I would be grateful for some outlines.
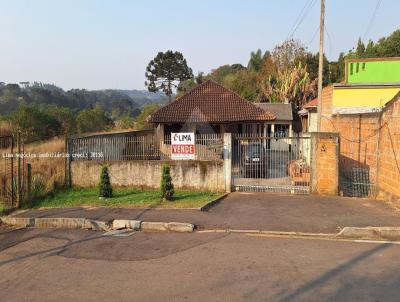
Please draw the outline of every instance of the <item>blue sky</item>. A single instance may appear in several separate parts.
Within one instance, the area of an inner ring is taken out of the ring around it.
[[[311,0],[204,0],[200,1],[182,0],[154,0],[148,1],[130,0],[0,0],[0,28],[1,32],[0,55],[0,82],[38,81],[53,83],[66,89],[75,88],[100,89],[110,88],[133,89],[144,89],[144,72],[147,64],[158,52],[170,49],[181,51],[194,71],[208,72],[212,69],[224,64],[242,63],[246,65],[251,51],[260,48],[264,51],[284,41],[303,7]],[[378,0],[326,0],[326,22],[328,34],[325,51],[329,59],[336,59],[341,51],[346,51],[354,46],[359,36],[363,38]],[[399,27],[400,0],[383,0],[367,37],[374,40],[389,34]],[[319,0],[317,0],[293,36],[301,40],[313,51],[318,49],[318,34],[310,44],[319,24]]]

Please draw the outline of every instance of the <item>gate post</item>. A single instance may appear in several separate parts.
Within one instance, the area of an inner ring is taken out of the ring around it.
[[[225,189],[225,193],[230,193],[232,190],[232,134],[230,133],[224,133],[223,142],[223,151],[224,169]]]
[[[17,134],[17,150],[18,154],[17,159],[17,201],[16,208],[18,208],[21,206],[22,200],[22,184],[21,175],[22,177],[21,168],[21,134],[19,131]]]
[[[31,207],[32,204],[32,184],[32,180],[31,165],[29,162],[27,165],[27,192],[28,202]]]
[[[310,190],[312,194],[331,195],[338,195],[339,187],[339,133],[312,132],[311,135],[311,177]]]

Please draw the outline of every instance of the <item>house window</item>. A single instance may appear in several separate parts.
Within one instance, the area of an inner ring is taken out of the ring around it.
[[[289,125],[280,124],[276,124],[275,126],[275,130],[274,135],[276,137],[288,137],[289,135]]]
[[[353,63],[351,63],[350,66],[350,75],[353,75]]]

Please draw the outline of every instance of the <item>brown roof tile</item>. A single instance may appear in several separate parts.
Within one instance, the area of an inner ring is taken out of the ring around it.
[[[253,104],[265,111],[272,113],[276,118],[276,120],[283,121],[292,121],[293,119],[292,108],[291,104],[279,103],[255,103]]]
[[[149,116],[147,120],[154,123],[173,123],[200,122],[219,123],[243,121],[267,121],[276,119],[273,113],[267,112],[242,98],[237,94],[225,88],[212,80],[208,80],[188,92],[174,101],[161,108]]]

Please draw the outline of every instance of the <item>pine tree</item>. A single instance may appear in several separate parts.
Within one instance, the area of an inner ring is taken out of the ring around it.
[[[161,197],[165,200],[172,200],[174,193],[174,187],[172,181],[172,179],[170,173],[170,166],[166,164],[164,164],[162,168],[161,185]]]
[[[99,196],[105,198],[113,197],[112,196],[112,187],[110,181],[110,179],[107,166],[103,166],[101,171],[99,189]]]

